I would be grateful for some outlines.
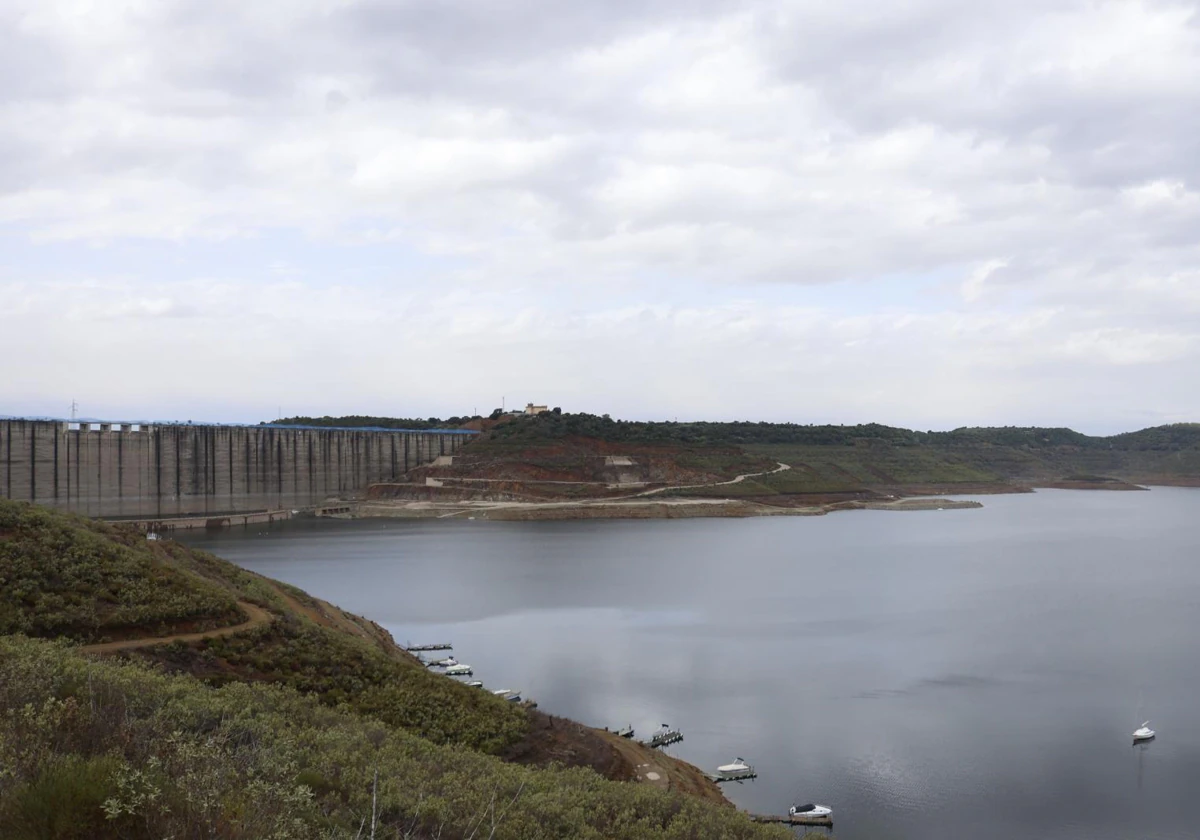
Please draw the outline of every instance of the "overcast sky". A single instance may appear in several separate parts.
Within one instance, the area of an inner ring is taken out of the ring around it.
[[[1103,433],[1200,418],[1200,18],[1196,3],[918,0],[723,3],[718,0],[525,0],[474,2],[7,0],[0,2],[0,414],[82,414],[94,417],[256,421],[284,414],[449,415],[532,401],[623,417],[885,423],[933,429],[964,425],[1047,424]]]

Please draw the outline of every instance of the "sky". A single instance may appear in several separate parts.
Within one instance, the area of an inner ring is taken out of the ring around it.
[[[279,416],[341,414],[443,417],[532,402],[632,419],[878,422],[923,429],[979,425],[1063,425],[1098,434],[1200,419],[1200,12],[1196,3],[1035,1],[695,0],[428,0],[203,0],[0,0],[0,414],[94,417],[258,422]]]

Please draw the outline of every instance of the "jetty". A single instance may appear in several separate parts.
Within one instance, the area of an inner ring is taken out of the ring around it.
[[[832,816],[810,816],[785,814],[781,815],[766,815],[748,814],[751,821],[758,823],[771,823],[789,825],[832,828],[833,823]]]
[[[679,730],[671,729],[667,729],[656,734],[647,741],[640,742],[645,746],[655,749],[671,745],[683,741],[684,737]]]
[[[405,648],[408,652],[440,651],[443,650],[452,650],[453,646],[449,643],[438,643],[436,644],[410,645]]]

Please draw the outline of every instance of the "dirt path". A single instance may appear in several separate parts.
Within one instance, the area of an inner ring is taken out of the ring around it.
[[[187,643],[210,638],[227,636],[246,631],[267,624],[273,620],[272,614],[252,603],[239,601],[238,605],[250,616],[248,620],[238,625],[213,629],[208,631],[119,641],[82,646],[80,650],[87,653],[107,653],[153,646],[178,641]]]
[[[728,480],[705,484],[664,486],[624,496],[609,497],[601,499],[574,499],[569,501],[551,502],[466,502],[464,507],[437,516],[437,518],[451,518],[474,512],[493,510],[530,508],[542,509],[622,506],[650,496],[668,491],[717,487],[738,484],[748,479],[774,474],[791,469],[789,465],[779,462],[775,470],[740,475]],[[677,499],[663,500],[658,504],[689,505],[726,505],[730,500],[713,498],[710,499]]]
[[[363,628],[345,616],[335,607],[325,602],[319,602],[316,608],[306,605],[293,596],[285,588],[274,586],[272,581],[272,586],[281,599],[296,613],[305,616],[316,624],[323,627],[340,630],[373,641],[371,635]]]
[[[755,473],[739,475],[729,480],[707,484],[668,486],[645,491],[624,498],[635,498],[647,496],[671,490],[697,489],[732,485],[741,483],[747,479],[774,474],[791,469],[790,465],[777,461],[778,467],[773,470]]]

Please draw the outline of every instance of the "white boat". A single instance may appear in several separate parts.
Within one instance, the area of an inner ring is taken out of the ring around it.
[[[503,689],[499,690],[494,690],[492,693],[508,701],[517,702],[521,700],[521,698],[519,690]]]
[[[466,664],[459,664],[455,664],[447,667],[445,671],[446,674],[452,676],[468,676],[473,673],[471,667]]]
[[[725,777],[740,776],[752,772],[753,768],[745,762],[742,758],[738,757],[731,764],[722,765],[717,768],[718,774]]]
[[[1156,732],[1149,727],[1149,721],[1145,721],[1142,726],[1133,732],[1133,739],[1135,742],[1152,740],[1156,737]]]
[[[470,687],[483,688],[483,682],[478,680],[473,680],[466,683],[467,686]]]
[[[432,667],[452,667],[459,664],[457,660],[452,657],[449,657],[433,661],[428,664]]]
[[[789,815],[793,817],[803,817],[807,818],[826,817],[830,817],[832,813],[832,809],[826,806],[811,803],[802,805],[793,805],[789,810]]]

